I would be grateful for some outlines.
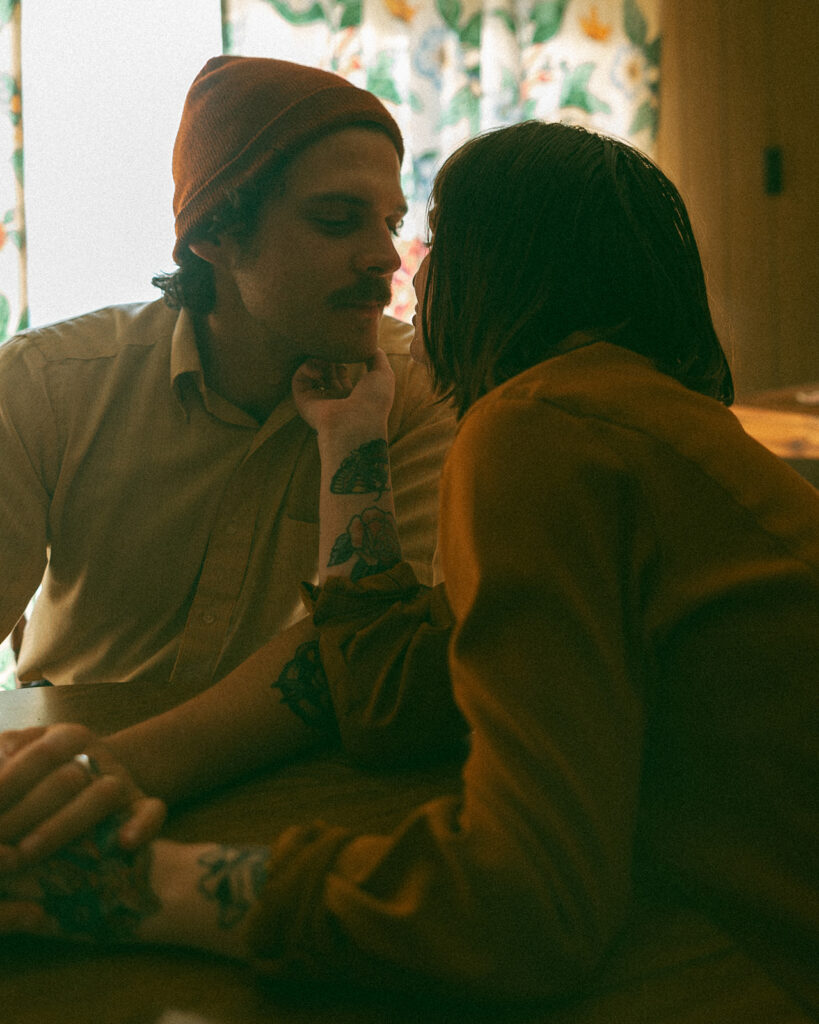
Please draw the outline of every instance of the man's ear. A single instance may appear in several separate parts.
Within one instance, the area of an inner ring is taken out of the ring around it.
[[[218,241],[213,241],[205,239],[200,241],[193,241],[188,243],[188,248],[196,255],[205,261],[213,265],[219,265],[225,262],[226,256],[224,249]]]

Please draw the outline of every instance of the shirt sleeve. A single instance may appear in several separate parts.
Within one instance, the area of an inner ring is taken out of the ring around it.
[[[41,581],[46,564],[48,511],[58,455],[57,434],[51,401],[36,350],[21,339],[7,342],[0,351],[0,640],[9,634]]]
[[[273,845],[269,881],[249,934],[261,967],[280,975],[356,978],[381,985],[428,984],[504,997],[553,997],[565,994],[595,967],[624,917],[630,886],[630,862],[642,743],[643,704],[629,665],[629,599],[621,574],[629,552],[622,519],[631,489],[616,454],[609,454],[593,428],[544,405],[476,409],[465,420],[445,470],[442,490],[441,539],[447,594],[455,620],[448,661],[456,700],[471,730],[470,751],[463,773],[463,797],[442,797],[419,808],[390,836],[360,836],[319,825],[289,830]]]

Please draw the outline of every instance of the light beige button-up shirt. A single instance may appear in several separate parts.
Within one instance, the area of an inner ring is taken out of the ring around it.
[[[45,678],[57,684],[171,678],[207,684],[223,676],[278,631],[303,614],[297,584],[317,577],[319,459],[314,433],[299,417],[291,397],[282,402],[262,424],[206,387],[189,315],[172,311],[160,300],[149,304],[112,307],[19,336],[0,348],[0,636],[7,635],[41,581],[42,588],[26,631],[18,672],[21,680]],[[451,413],[433,400],[426,373],[408,357],[409,326],[384,317],[380,342],[396,373],[396,396],[389,423],[395,504],[404,553],[428,582],[434,550],[438,478],[454,430]]]

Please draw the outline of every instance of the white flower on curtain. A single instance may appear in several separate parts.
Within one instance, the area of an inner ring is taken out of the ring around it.
[[[404,265],[394,278],[391,313],[408,320],[415,305],[410,281],[424,253],[425,208],[434,174],[446,156],[478,131],[531,118],[577,123],[631,140],[651,154],[658,122],[660,42],[658,0],[322,0],[223,0],[224,40],[229,52],[290,60],[331,70],[380,96],[400,125],[407,146],[402,181],[410,208],[399,244]]]

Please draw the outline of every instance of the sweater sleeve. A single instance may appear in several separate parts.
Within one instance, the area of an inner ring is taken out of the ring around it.
[[[629,894],[630,856],[642,743],[642,700],[629,668],[629,595],[621,574],[629,555],[622,523],[630,489],[616,455],[609,455],[592,427],[535,402],[473,409],[460,431],[443,479],[441,532],[447,593],[455,620],[449,663],[455,698],[472,731],[462,798],[444,797],[422,806],[390,836],[358,836],[319,826],[290,829],[273,845],[268,885],[249,934],[261,967],[276,973],[351,978],[385,985],[426,983],[501,997],[556,997],[569,991],[595,966],[622,921]]]
[[[401,563],[386,572],[354,581],[346,577],[330,576],[322,588],[305,588],[304,597],[319,633],[320,653],[345,751],[360,764],[374,769],[433,761],[463,753],[467,725],[454,702],[447,664],[447,651],[453,621],[443,586],[431,588],[419,584],[409,563]]]

